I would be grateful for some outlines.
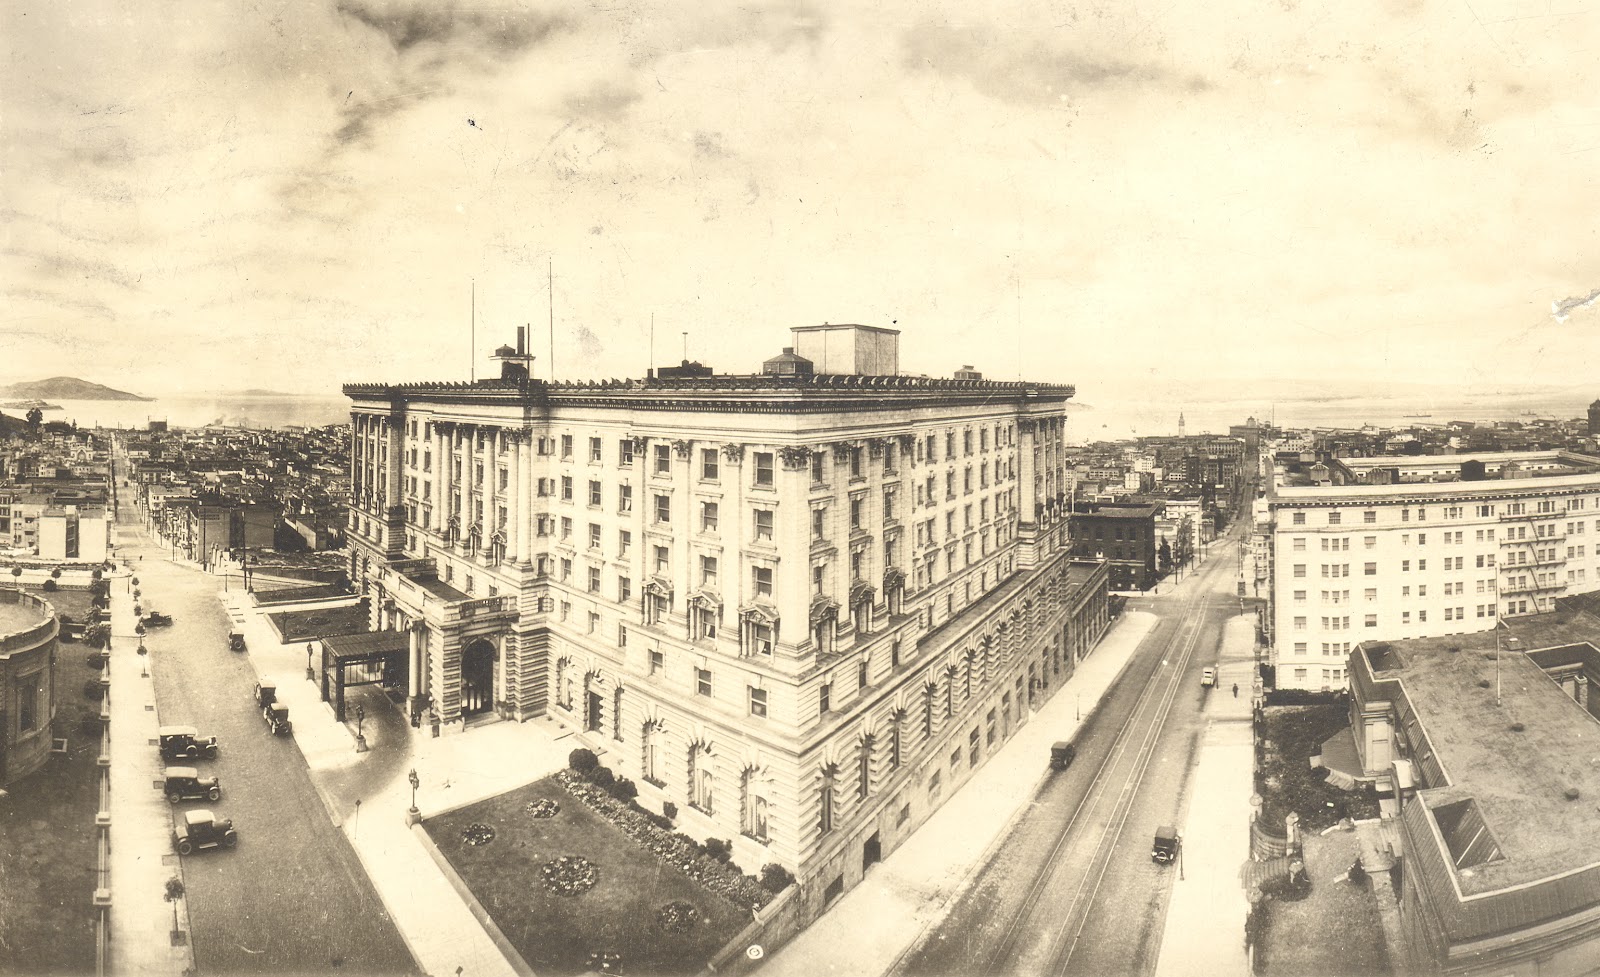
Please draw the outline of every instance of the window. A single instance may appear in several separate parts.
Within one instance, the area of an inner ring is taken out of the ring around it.
[[[770,542],[773,538],[773,524],[774,514],[770,509],[752,509],[755,540]]]
[[[561,517],[560,524],[560,538],[564,541],[570,539],[572,533],[573,523],[571,517]]]
[[[1292,541],[1292,550],[1295,552],[1302,552],[1306,551],[1306,539],[1303,537],[1295,537]]]
[[[700,560],[701,572],[701,585],[707,587],[714,587],[717,581],[718,565],[718,558],[709,556],[702,556]]]
[[[670,555],[668,547],[664,546],[654,546],[654,571],[657,575],[666,576],[670,574]]]
[[[771,597],[773,592],[773,572],[771,568],[765,567],[753,567],[752,572],[754,591],[757,596]]]
[[[769,452],[753,452],[754,464],[754,480],[753,484],[757,487],[772,487],[774,483],[774,455]]]
[[[618,576],[618,599],[620,603],[626,603],[631,600],[632,591],[631,588],[631,579],[626,576]]]
[[[631,466],[634,461],[634,444],[632,438],[625,438],[619,441],[619,464],[624,467]]]
[[[598,549],[601,544],[601,527],[597,524],[591,523],[588,527],[588,544],[590,549]]]
[[[561,445],[561,457],[565,460],[570,460],[572,456],[573,446],[573,439],[571,435],[562,435],[560,439]]]
[[[811,510],[811,521],[812,535],[813,539],[819,541],[825,539],[825,509],[821,507],[816,507]]]
[[[1327,512],[1327,525],[1339,525],[1342,521],[1342,513],[1336,510]]]
[[[1373,628],[1377,627],[1377,614],[1367,614],[1364,618],[1364,626],[1368,628]]]
[[[820,485],[824,483],[824,455],[820,452],[815,452],[810,455],[810,462],[811,480],[814,485]]]
[[[819,693],[819,713],[824,714],[829,713],[831,706],[831,683],[824,683],[820,686]]]
[[[619,531],[619,556],[625,557],[629,553],[631,546],[631,531],[625,530]]]
[[[589,462],[598,463],[602,461],[602,448],[601,439],[597,437],[591,437],[589,440]]]
[[[587,588],[589,592],[594,593],[599,592],[601,585],[601,570],[597,567],[590,567],[588,570],[588,583]]]
[[[1293,576],[1297,578],[1302,578],[1306,577],[1306,564],[1293,564]]]
[[[36,672],[20,679],[16,684],[18,707],[18,733],[33,730],[38,727],[38,705],[41,687],[41,672]]]
[[[664,653],[659,650],[651,650],[649,653],[649,675],[655,675],[664,669]]]
[[[632,487],[628,485],[623,485],[619,487],[619,513],[630,513],[633,508],[632,504],[633,496]]]
[[[1305,525],[1305,512],[1296,512],[1292,514],[1292,525]]]
[[[701,479],[709,481],[716,481],[719,477],[719,461],[717,449],[712,448],[702,449],[701,456]]]
[[[703,501],[701,505],[701,531],[714,534],[718,528],[719,507],[717,502]]]
[[[748,688],[748,709],[750,715],[765,718],[768,714],[768,698],[766,690],[753,687]]]
[[[671,496],[657,493],[654,497],[654,518],[656,523],[660,524],[671,523]]]
[[[696,694],[700,696],[708,697],[712,696],[711,675],[710,669],[694,668],[695,680]]]
[[[601,483],[597,480],[590,480],[588,484],[588,505],[591,507],[600,507],[602,498],[601,491]]]
[[[857,531],[862,529],[862,517],[864,505],[864,499],[859,497],[855,497],[850,500],[850,523],[852,531]],[[969,520],[970,518],[970,506],[969,508]]]
[[[571,502],[573,499],[573,479],[569,476],[563,476],[561,479],[561,494],[560,496],[562,501]]]
[[[1376,575],[1376,562],[1368,562],[1364,564],[1364,575]]]

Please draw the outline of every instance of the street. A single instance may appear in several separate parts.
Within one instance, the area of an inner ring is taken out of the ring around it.
[[[1206,695],[1228,695],[1227,689],[1202,689],[1201,668],[1215,662],[1224,622],[1237,612],[1235,547],[1219,541],[1210,560],[1175,590],[1165,582],[1163,595],[1131,601],[1129,606],[1158,613],[1163,619],[1141,644],[1130,665],[1077,737],[1078,756],[1070,769],[1050,776],[948,915],[901,959],[895,974],[1148,974],[1154,969],[1170,887],[1179,882],[1182,864],[1158,865],[1151,860],[1151,842],[1157,825],[1181,823]]]
[[[133,505],[124,506],[119,516],[119,557],[132,563],[145,608],[172,615],[173,626],[151,629],[145,639],[162,723],[197,725],[202,735],[217,735],[221,749],[218,760],[198,762],[201,774],[219,776],[224,796],[212,807],[220,817],[233,818],[239,837],[237,850],[201,852],[182,859],[196,966],[200,973],[304,973],[308,972],[415,973],[417,968],[344,835],[332,824],[292,736],[270,736],[252,697],[256,676],[246,655],[228,651],[229,618],[218,597],[219,579],[171,561],[146,532]],[[205,806],[189,801],[178,810]]]

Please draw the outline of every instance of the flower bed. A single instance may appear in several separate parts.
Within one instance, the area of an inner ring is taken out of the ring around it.
[[[661,907],[656,914],[656,925],[666,932],[682,932],[693,928],[701,917],[698,909],[691,904],[683,901],[673,901]]]
[[[573,855],[562,855],[548,862],[542,867],[541,874],[545,886],[559,895],[568,896],[578,895],[592,888],[598,880],[598,872],[595,866],[585,857]]]
[[[528,803],[526,807],[527,812],[535,819],[545,819],[553,817],[559,812],[559,803],[544,797],[538,800]]]
[[[617,827],[634,843],[678,867],[692,879],[736,906],[759,909],[771,901],[774,895],[754,878],[707,856],[703,847],[686,835],[665,830],[652,823],[646,813],[636,806],[625,805],[600,788],[583,780],[570,771],[562,770],[555,775],[564,788]]]
[[[464,844],[475,847],[487,844],[495,838],[495,830],[490,826],[480,823],[473,823],[466,826],[462,831],[462,840]]]

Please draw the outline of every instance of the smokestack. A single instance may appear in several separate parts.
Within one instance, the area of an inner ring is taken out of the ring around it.
[[[525,355],[526,351],[525,342],[525,327],[517,327],[517,351],[518,355]]]

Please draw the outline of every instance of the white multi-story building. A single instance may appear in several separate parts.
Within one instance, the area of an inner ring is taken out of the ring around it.
[[[1257,568],[1269,580],[1269,637],[1279,688],[1342,688],[1349,651],[1362,640],[1419,638],[1491,629],[1499,618],[1551,609],[1555,598],[1600,588],[1600,458],[1553,451],[1396,458],[1345,459],[1333,464],[1348,484],[1301,486],[1274,481],[1274,488],[1257,505],[1258,554]],[[1360,484],[1373,470],[1399,468],[1403,481],[1395,484]],[[1463,462],[1483,462],[1488,479],[1459,481]]]
[[[677,806],[679,828],[694,835],[734,838],[734,859],[751,872],[772,861],[796,871],[809,905],[819,910],[906,837],[1067,679],[1107,626],[1106,566],[1068,557],[1064,414],[1071,386],[812,372],[812,363],[788,350],[759,375],[719,375],[692,363],[643,380],[555,384],[531,378],[519,348],[501,347],[502,377],[478,382],[345,386],[352,403],[351,577],[371,600],[374,633],[329,641],[332,686],[352,667],[407,688],[413,713],[447,733],[475,723],[553,715],[577,730],[615,773],[638,781],[641,803]],[[801,330],[796,346],[825,348],[837,371],[895,362],[894,331],[842,326]]]

